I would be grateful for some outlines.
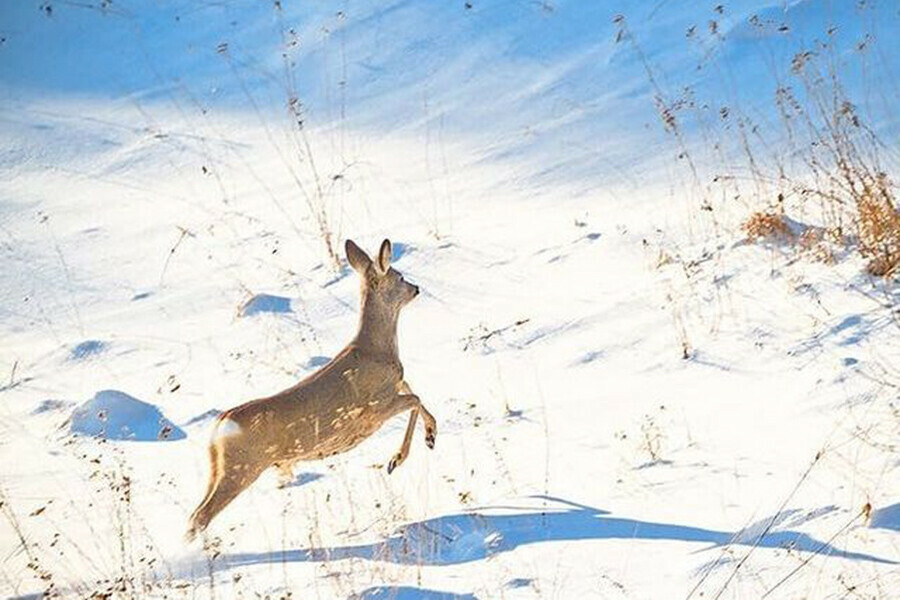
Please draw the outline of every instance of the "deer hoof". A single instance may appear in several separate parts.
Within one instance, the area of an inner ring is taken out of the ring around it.
[[[196,539],[198,535],[202,530],[195,525],[191,525],[185,533],[183,539],[185,543],[190,544]]]
[[[387,471],[389,475],[401,464],[403,460],[400,454],[397,454],[392,457],[387,466]]]
[[[435,445],[436,433],[433,429],[426,430],[425,440],[426,444],[429,449],[433,449]]]

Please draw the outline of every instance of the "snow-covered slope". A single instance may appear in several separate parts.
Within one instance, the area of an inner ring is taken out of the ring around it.
[[[900,469],[895,289],[865,276],[860,259],[842,255],[834,266],[798,258],[789,247],[747,244],[738,228],[698,227],[676,141],[664,132],[655,108],[690,87],[692,97],[765,123],[774,118],[773,92],[795,54],[834,27],[832,55],[849,93],[883,138],[887,160],[895,159],[899,15],[892,4],[819,1],[710,3],[650,2],[144,2],[6,2],[0,10],[0,359],[0,594],[16,597],[50,591],[77,598],[97,593],[139,597],[506,598],[784,598],[899,597]],[[439,421],[437,447],[429,452],[418,432],[409,460],[389,477],[383,467],[401,442],[405,421],[399,417],[351,453],[300,466],[295,481],[284,489],[267,473],[213,522],[204,548],[182,542],[187,519],[205,489],[210,424],[218,411],[282,389],[323,365],[349,340],[356,326],[359,283],[351,268],[333,265],[323,231],[337,248],[350,237],[372,252],[384,236],[395,241],[395,266],[424,291],[401,315],[400,347],[407,378]],[[701,120],[684,121],[684,145],[702,150],[710,141]],[[747,216],[728,205],[722,223]]]

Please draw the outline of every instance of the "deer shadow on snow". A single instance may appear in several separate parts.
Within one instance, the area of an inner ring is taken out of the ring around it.
[[[218,564],[219,570],[264,563],[297,562],[318,562],[357,558],[395,563],[434,566],[455,565],[479,560],[523,546],[542,542],[615,539],[648,540],[667,540],[709,544],[705,549],[733,545],[768,548],[786,548],[854,560],[891,564],[896,562],[863,553],[848,552],[798,531],[775,529],[788,513],[761,521],[756,525],[736,532],[720,531],[691,526],[614,517],[607,511],[550,497],[536,496],[549,503],[547,508],[493,507],[484,511],[453,514],[404,525],[384,540],[366,544],[255,553],[224,554]],[[499,510],[505,514],[489,514]]]

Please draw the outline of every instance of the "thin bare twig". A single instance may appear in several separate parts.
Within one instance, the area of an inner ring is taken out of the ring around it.
[[[787,581],[808,564],[814,558],[826,548],[830,546],[832,542],[852,525],[861,517],[866,515],[871,509],[871,505],[867,504],[864,508],[827,540],[821,543],[818,548],[814,551],[796,567],[765,592],[760,598],[765,598]]]
[[[187,237],[196,237],[194,233],[187,229],[179,225],[177,226],[180,231],[180,235],[174,245],[170,248],[162,269],[159,280],[159,287],[162,287],[164,277],[172,257],[182,242]]]

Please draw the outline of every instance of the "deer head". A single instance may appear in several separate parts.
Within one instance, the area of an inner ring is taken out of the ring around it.
[[[360,326],[356,341],[363,347],[368,346],[391,350],[396,354],[396,328],[400,310],[415,298],[419,293],[419,287],[406,281],[398,271],[390,266],[392,254],[392,246],[390,241],[385,238],[374,261],[361,248],[351,240],[347,240],[345,246],[348,262],[361,277],[361,305]]]

